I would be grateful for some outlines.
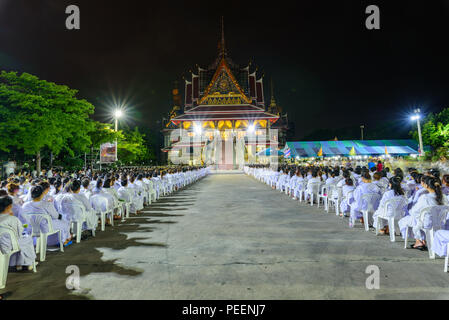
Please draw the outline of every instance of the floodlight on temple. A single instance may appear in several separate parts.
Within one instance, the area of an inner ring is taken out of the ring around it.
[[[202,127],[199,125],[195,124],[194,127],[194,132],[198,135],[202,134]]]

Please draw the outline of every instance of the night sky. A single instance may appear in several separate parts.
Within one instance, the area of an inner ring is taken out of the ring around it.
[[[176,80],[183,90],[183,78],[198,65],[206,68],[217,57],[217,45],[220,35],[220,18],[224,16],[226,45],[230,57],[241,66],[246,66],[250,60],[265,74],[265,100],[270,101],[270,78],[274,81],[276,99],[296,126],[296,138],[300,138],[316,129],[366,125],[368,130],[382,121],[396,119],[398,129],[411,130],[408,116],[415,106],[421,106],[424,112],[437,111],[449,106],[449,1],[351,1],[304,1],[288,2],[210,1],[204,2],[75,0],[0,0],[0,69],[32,73],[45,80],[67,85],[80,91],[79,96],[96,105],[96,119],[108,122],[109,112],[115,101],[125,102],[128,107],[128,123],[159,129],[161,118],[172,109],[171,91]],[[65,28],[65,7],[71,4],[79,5],[81,12],[81,31],[70,31]],[[365,8],[370,4],[379,5],[381,14],[381,30],[367,30],[365,26]]]

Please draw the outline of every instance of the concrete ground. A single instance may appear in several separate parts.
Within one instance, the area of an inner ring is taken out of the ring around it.
[[[145,209],[143,214],[132,217],[124,223],[98,233],[97,237],[69,247],[65,253],[49,252],[46,261],[39,265],[37,273],[9,273],[7,291],[13,291],[11,299],[449,299],[449,274],[443,273],[443,259],[430,260],[427,253],[403,248],[403,240],[391,244],[387,236],[376,237],[372,232],[365,232],[359,224],[351,231],[347,226],[347,221],[323,210],[296,201],[243,174],[219,174],[212,175],[189,187],[161,200]],[[70,291],[65,287],[66,269],[70,265],[78,265],[81,275],[80,290]],[[368,290],[365,283],[369,275],[365,271],[370,264],[380,268],[380,289]]]

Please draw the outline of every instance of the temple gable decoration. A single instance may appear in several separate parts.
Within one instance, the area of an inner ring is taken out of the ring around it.
[[[251,99],[246,96],[237,81],[233,75],[224,58],[223,57],[210,83],[204,93],[203,97],[200,99],[199,104],[214,105],[236,105],[244,103],[251,104]]]

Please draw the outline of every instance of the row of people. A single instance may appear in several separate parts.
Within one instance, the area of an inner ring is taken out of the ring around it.
[[[423,173],[419,173],[415,168],[409,168],[406,174],[399,167],[391,172],[379,166],[372,166],[371,170],[366,167],[359,167],[353,168],[345,166],[325,167],[285,165],[274,170],[264,165],[245,166],[245,173],[267,184],[275,189],[286,193],[296,200],[304,195],[306,201],[315,192],[318,203],[322,199],[334,203],[340,216],[349,218],[349,227],[354,227],[355,222],[359,220],[365,224],[362,212],[371,204],[374,211],[373,218],[368,222],[378,233],[389,234],[388,219],[393,216],[398,223],[402,238],[415,237],[415,242],[410,246],[414,249],[428,250],[426,236],[423,230],[423,223],[420,215],[424,208],[448,205],[449,185],[449,175],[443,175],[436,169],[430,169]],[[439,255],[446,255],[446,245],[449,241],[449,222],[442,226],[435,226],[435,229],[444,229],[436,232],[434,241],[431,249]]]
[[[58,174],[47,180],[43,176],[39,179],[21,181],[20,177],[12,176],[0,189],[0,227],[13,231],[19,242],[20,251],[12,256],[10,260],[10,266],[22,270],[24,266],[29,270],[33,269],[36,256],[35,252],[36,238],[33,239],[32,220],[37,214],[44,214],[50,216],[53,229],[60,232],[60,238],[58,234],[49,236],[47,244],[51,246],[60,245],[62,240],[64,246],[70,245],[74,237],[72,228],[72,222],[83,221],[82,230],[94,230],[98,227],[99,211],[104,210],[114,212],[114,218],[123,220],[127,204],[131,213],[139,214],[143,208],[163,196],[167,195],[195,182],[208,174],[208,169],[204,167],[186,167],[168,170],[162,173],[149,171],[132,171],[128,170],[88,175],[70,174]],[[0,239],[0,252],[5,253],[12,249],[11,239],[5,234]],[[49,228],[44,219],[40,226],[42,232],[47,232]],[[107,203],[107,208],[98,208],[98,202]]]

